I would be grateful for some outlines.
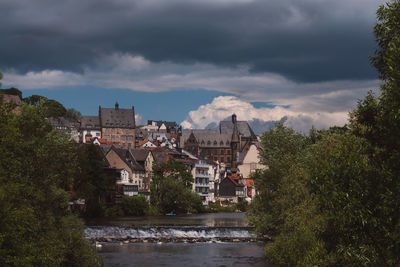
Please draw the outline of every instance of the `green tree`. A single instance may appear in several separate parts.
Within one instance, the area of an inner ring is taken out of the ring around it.
[[[252,203],[248,210],[248,216],[249,220],[256,228],[258,232],[265,234],[271,234],[278,233],[280,228],[284,221],[282,216],[284,207],[280,199],[281,193],[282,179],[289,173],[300,153],[310,142],[307,138],[300,134],[296,133],[291,129],[287,128],[282,125],[277,125],[276,129],[272,129],[262,135],[262,145],[264,148],[261,158],[261,163],[269,167],[265,170],[256,172],[253,176],[259,190],[259,194]]]
[[[101,214],[96,214],[101,204],[105,201],[108,187],[115,182],[115,176],[106,172],[104,163],[103,161],[104,157],[102,153],[101,148],[93,144],[82,144],[77,147],[78,163],[78,173],[74,177],[73,188],[77,195],[77,197],[85,199],[86,207],[88,212],[87,216],[101,216]]]
[[[124,213],[124,215],[135,216],[143,216],[148,208],[148,205],[146,199],[144,195],[140,195],[138,196],[123,196],[121,205]]]
[[[43,96],[37,95],[33,95],[23,99],[23,102],[28,104],[35,105],[39,105],[41,106],[41,110],[44,116],[48,118],[51,117],[68,117],[73,118],[73,116],[78,116],[78,113],[74,111],[76,110],[71,109],[71,111],[67,112],[67,110],[62,104],[55,100],[49,99]]]
[[[67,109],[65,114],[64,115],[65,118],[71,118],[77,121],[78,121],[82,118],[82,114],[78,111],[73,108],[68,108],[70,109]]]
[[[202,210],[202,204],[200,196],[191,191],[191,185],[193,182],[193,178],[190,172],[185,165],[182,164],[173,159],[171,159],[164,163],[158,168],[154,167],[154,174],[151,186],[151,204],[159,209],[161,212],[166,213],[173,211],[178,213],[191,212],[198,212]]]
[[[23,105],[20,115],[15,115],[7,111],[7,105],[0,106],[0,266],[101,266],[101,260],[82,235],[83,225],[77,218],[68,212],[69,188],[77,171],[77,158],[74,145],[66,138],[59,135],[51,126],[43,116],[40,106]]]

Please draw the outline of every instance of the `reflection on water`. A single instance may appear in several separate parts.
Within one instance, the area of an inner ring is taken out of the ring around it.
[[[104,246],[98,251],[103,258],[106,266],[269,266],[266,261],[265,257],[263,253],[264,244],[252,243],[197,243],[191,244],[177,243],[153,244],[149,243],[145,244],[126,244],[122,245],[116,244],[108,244]]]
[[[97,225],[107,225],[130,226],[229,226],[233,227],[243,226],[247,226],[246,215],[245,213],[208,213],[206,214],[176,215],[177,216],[153,216],[131,217],[107,218],[96,219],[87,221],[86,225],[90,226]]]

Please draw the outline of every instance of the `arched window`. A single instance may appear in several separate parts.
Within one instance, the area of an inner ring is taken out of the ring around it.
[[[229,146],[229,141],[226,141],[226,145]]]
[[[220,142],[220,146],[223,146],[224,144],[222,140]]]
[[[207,145],[211,145],[211,141],[207,141]]]
[[[201,145],[204,145],[205,143],[203,139],[201,142]]]
[[[217,144],[217,141],[214,141],[214,146],[218,145]]]

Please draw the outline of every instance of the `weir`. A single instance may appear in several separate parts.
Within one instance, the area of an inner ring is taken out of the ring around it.
[[[90,227],[86,227],[84,234],[87,239],[96,241],[107,242],[127,241],[128,242],[193,242],[219,241],[232,242],[252,242],[269,239],[266,237],[261,237],[256,235],[252,232],[254,228],[249,226],[235,227],[202,226],[141,226],[133,227],[111,226],[94,226]]]

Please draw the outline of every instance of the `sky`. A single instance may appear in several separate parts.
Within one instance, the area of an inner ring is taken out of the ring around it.
[[[304,132],[312,126],[319,128],[346,124],[349,113],[370,89],[378,94],[379,82],[376,72],[368,60],[376,48],[373,30],[376,19],[376,9],[385,2],[378,0],[129,0],[70,0],[62,1],[40,0],[1,0],[0,5],[0,70],[4,75],[2,88],[18,87],[25,97],[36,93],[58,101],[68,108],[75,108],[85,115],[96,115],[99,105],[112,108],[117,100],[121,108],[135,107],[137,119],[142,124],[150,119],[176,121],[186,128],[203,128],[227,118],[234,112],[240,120],[264,122],[278,121],[285,117],[285,125]]]

